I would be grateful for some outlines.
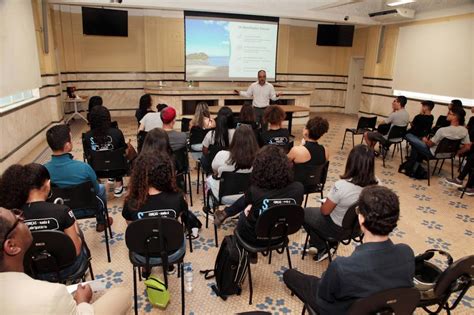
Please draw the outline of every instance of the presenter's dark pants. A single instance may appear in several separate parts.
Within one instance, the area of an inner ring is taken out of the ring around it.
[[[255,113],[256,117],[256,121],[261,125],[263,125],[263,118],[264,112],[266,107],[262,108],[253,106]]]
[[[314,311],[318,311],[318,307],[316,303],[316,299],[320,282],[321,279],[315,276],[307,275],[293,269],[289,269],[283,273],[283,280],[287,287],[305,304],[309,304]]]

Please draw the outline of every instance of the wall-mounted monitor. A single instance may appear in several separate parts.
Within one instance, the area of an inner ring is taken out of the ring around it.
[[[115,36],[128,37],[128,12],[124,10],[116,10],[96,8],[86,7],[82,7],[82,14],[83,34],[86,35],[111,36]]]
[[[318,24],[317,31],[317,46],[331,46],[352,47],[354,31],[354,25],[342,25],[322,24]]]

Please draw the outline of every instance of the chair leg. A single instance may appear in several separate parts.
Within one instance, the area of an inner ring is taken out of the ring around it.
[[[92,266],[90,259],[89,261],[89,268],[91,279],[91,280],[95,280],[95,279]]]
[[[134,309],[135,315],[138,315],[138,309],[137,292],[137,285],[136,272],[136,268],[137,267],[133,266],[133,280],[134,298]]]
[[[290,254],[288,244],[286,247],[287,256],[289,267],[289,269],[292,269],[292,266]]]
[[[302,255],[302,260],[304,260],[306,253],[307,246],[309,239],[310,236],[308,232],[307,234],[304,245]]]
[[[436,161],[433,171],[432,175],[434,175],[438,165],[439,160],[436,160]]]
[[[304,207],[306,208],[309,195],[310,194],[306,194],[305,199]]]
[[[215,224],[213,224],[214,226],[215,242],[216,249],[219,245],[218,244],[218,232],[217,225]]]
[[[108,235],[107,226],[104,230],[105,242],[107,255],[107,259],[110,264],[111,261],[111,257],[109,243],[109,239]],[[108,218],[107,219],[108,221]]]
[[[250,262],[251,261],[247,260],[248,275],[249,285],[249,305],[253,304],[252,303],[253,291],[252,279],[251,274]]]
[[[347,130],[344,134],[343,141],[341,147],[341,151],[343,149],[345,142],[345,137],[346,139]]]
[[[206,212],[206,221],[205,225],[206,229],[208,228],[209,214],[210,209],[209,206],[209,195],[205,196],[203,193],[204,198],[207,202],[204,203],[204,207],[205,207],[207,211]]]
[[[455,159],[453,156],[451,159],[451,173],[452,177],[450,178],[454,178],[454,163]]]
[[[197,184],[196,193],[199,194],[200,178],[200,170],[201,166],[199,162],[197,162]]]
[[[184,282],[184,264],[182,261],[180,264],[181,276],[181,291],[182,309],[182,315],[186,314],[185,313],[185,299]]]
[[[399,144],[400,150],[401,164],[403,164],[403,149],[401,141]]]
[[[354,137],[354,133],[351,133],[352,137],[352,146],[354,147],[355,146]]]
[[[332,262],[331,247],[330,247],[328,242],[326,241],[325,243],[327,251],[328,251],[328,258],[330,263]]]
[[[192,237],[192,233],[190,231],[188,234],[189,244],[191,254],[193,251]]]
[[[430,179],[431,175],[430,168],[430,161],[428,158],[427,163],[428,172],[427,170],[428,179],[428,186],[430,186]]]
[[[306,310],[306,306],[304,303],[303,306],[302,313],[300,314],[304,315]]]
[[[193,206],[192,189],[191,176],[190,172],[187,173],[188,181],[187,179],[189,189],[190,203],[191,207]]]
[[[271,250],[269,253],[269,259],[268,264],[271,264],[272,254],[273,251]]]
[[[438,175],[439,175],[441,171],[445,161],[445,159],[443,159],[441,163],[440,167],[438,171]]]

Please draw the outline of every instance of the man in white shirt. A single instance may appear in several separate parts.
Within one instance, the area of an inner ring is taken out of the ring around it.
[[[252,104],[255,110],[257,121],[260,123],[262,118],[265,108],[269,106],[270,100],[275,101],[283,94],[281,93],[276,93],[274,88],[272,84],[266,82],[266,73],[263,69],[258,72],[258,81],[253,83],[248,87],[247,91],[242,91],[234,90],[235,93],[241,96],[249,98],[253,98]]]
[[[121,287],[113,288],[91,305],[92,291],[89,285],[83,286],[79,285],[74,295],[70,295],[65,285],[57,283],[53,283],[33,279],[24,273],[23,261],[25,253],[32,243],[32,235],[25,223],[21,212],[8,210],[0,207],[0,285],[2,292],[0,296],[1,314],[125,314],[129,311],[131,304],[131,294],[128,289]]]

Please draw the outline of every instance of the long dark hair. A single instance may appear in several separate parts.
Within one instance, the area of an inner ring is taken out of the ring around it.
[[[152,104],[152,98],[150,94],[145,94],[141,96],[139,102],[139,110],[144,114],[151,108]]]
[[[375,176],[375,169],[374,171],[375,164],[374,160],[375,158],[374,151],[367,146],[363,144],[357,145],[351,150],[346,163],[345,172],[340,178],[348,180],[355,185],[362,187],[364,187],[377,184],[378,182]]]
[[[88,107],[88,111],[91,112],[91,111],[94,107],[103,105],[103,99],[99,96],[92,96],[89,100]]]
[[[3,173],[0,178],[0,207],[3,207],[7,209],[20,209],[26,202],[28,198],[29,194],[29,190],[27,181],[25,180],[26,176],[25,168],[19,164],[15,164],[8,167]]]
[[[160,152],[164,152],[171,156],[172,154],[172,150],[169,142],[169,138],[168,133],[164,130],[160,128],[155,128],[150,131],[147,134],[140,152],[140,154],[151,153],[151,154]]]
[[[218,112],[216,120],[216,127],[213,132],[214,138],[214,144],[225,148],[229,147],[229,129],[233,127],[234,122],[233,121],[233,114],[232,110],[228,107],[222,107]]]
[[[251,168],[258,150],[258,145],[256,140],[255,135],[251,127],[247,125],[241,125],[235,132],[229,148],[230,156],[227,162],[230,164],[235,164],[235,169],[247,169]]]
[[[241,110],[239,116],[239,121],[242,122],[248,123],[252,123],[256,122],[256,118],[255,111],[252,105],[248,104],[244,104],[241,108]]]
[[[111,118],[109,110],[104,106],[95,106],[91,111],[89,116],[89,120],[92,133],[94,140],[98,145],[102,145],[106,142],[107,132],[111,125]]]
[[[173,165],[170,156],[163,152],[149,152],[145,153],[141,153],[135,162],[130,180],[128,194],[125,199],[125,202],[130,206],[132,210],[140,210],[141,208],[146,202],[148,195],[148,189],[152,187],[162,192],[178,192]]]
[[[252,184],[264,189],[281,189],[293,182],[293,172],[286,154],[279,148],[273,145],[268,145],[261,148],[257,154],[254,162],[251,177]]]
[[[45,166],[41,164],[35,163],[31,163],[24,166],[25,174],[26,174],[26,178],[29,190],[36,189],[40,189],[44,185],[46,181],[50,180],[50,176],[49,172]]]

